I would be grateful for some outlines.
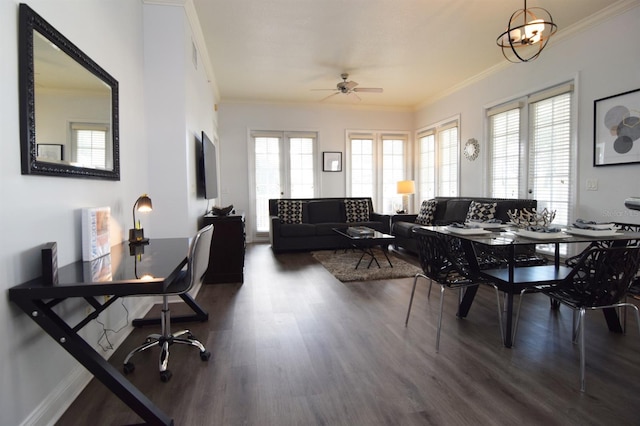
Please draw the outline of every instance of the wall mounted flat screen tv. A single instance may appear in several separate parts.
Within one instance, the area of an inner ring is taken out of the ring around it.
[[[216,148],[214,144],[208,136],[202,131],[201,143],[202,141],[201,150],[200,185],[201,187],[199,193],[206,199],[212,199],[218,197],[217,161]]]

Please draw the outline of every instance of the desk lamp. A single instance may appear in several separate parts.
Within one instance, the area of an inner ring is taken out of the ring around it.
[[[405,180],[403,181],[397,181],[397,193],[403,195],[403,203],[402,210],[396,213],[408,213],[408,198],[410,194],[414,194],[415,190],[415,184],[413,180]]]
[[[129,230],[129,240],[130,244],[143,244],[148,243],[149,239],[144,237],[144,233],[139,221],[136,221],[136,210],[140,212],[148,212],[152,210],[152,204],[151,200],[147,194],[143,194],[138,198],[134,204],[133,209],[133,218],[134,228]]]

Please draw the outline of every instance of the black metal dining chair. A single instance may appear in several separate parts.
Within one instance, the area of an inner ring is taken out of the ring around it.
[[[436,352],[439,352],[439,348],[441,331],[445,289],[459,289],[459,300],[461,300],[463,289],[481,284],[492,284],[473,275],[469,269],[462,250],[454,244],[447,244],[440,234],[430,230],[417,227],[412,231],[417,242],[420,263],[423,272],[415,275],[404,327],[408,326],[409,319],[417,283],[420,278],[429,280],[428,298],[430,295],[433,281],[440,285],[440,300],[436,339]],[[501,335],[504,341],[504,336],[499,293],[495,286]]]
[[[614,222],[615,228],[622,231],[640,232],[640,224],[635,224],[624,223],[618,222]],[[632,282],[628,295],[635,298],[640,298],[636,296],[640,294],[640,277],[637,276]],[[588,247],[585,250],[592,248],[603,247],[610,247],[615,242],[611,240],[604,240],[590,243]],[[582,255],[582,253],[569,257],[565,261],[565,265],[572,267],[576,265]],[[622,315],[623,321],[622,328],[626,331],[627,320],[626,307],[622,309]],[[638,245],[640,244],[640,240],[627,240],[624,245],[631,246]]]
[[[640,232],[640,225],[634,224],[623,223],[615,222],[614,224],[615,228],[624,231],[636,232]],[[603,240],[591,242],[585,250],[587,250],[591,248],[606,247],[612,246],[613,240]],[[566,265],[571,267],[575,266],[580,259],[584,251],[576,255],[566,258],[565,263]],[[631,246],[640,244],[640,240],[629,240],[625,241],[625,245]]]
[[[580,390],[584,392],[586,387],[585,376],[586,359],[585,354],[585,314],[587,310],[596,310],[625,307],[633,309],[640,330],[640,313],[636,305],[625,301],[627,293],[638,271],[640,263],[640,246],[628,246],[626,247],[596,247],[586,250],[581,256],[568,277],[559,284],[543,292],[551,298],[573,309],[573,343],[578,340],[580,356]]]
[[[586,251],[597,248],[604,248],[611,247],[614,242],[613,240],[600,240],[592,242],[580,253],[565,259],[565,264],[570,267],[576,267],[576,266]],[[513,341],[515,342],[519,320],[520,312],[522,301],[522,296],[526,293],[532,293],[548,291],[555,285],[551,284],[549,285],[528,287],[521,291],[516,312],[516,316],[513,333]],[[621,223],[615,222],[615,227],[620,230],[634,232],[640,232],[640,225],[635,224]],[[640,295],[640,277],[636,276],[632,281],[630,290],[627,295],[632,295],[634,287],[638,289]],[[640,240],[626,240],[621,242],[627,246],[634,246],[639,244]],[[626,330],[627,317],[626,312],[626,307],[623,307],[623,311],[622,316],[623,320],[622,329]],[[554,304],[552,299],[552,307],[558,307],[557,300]]]

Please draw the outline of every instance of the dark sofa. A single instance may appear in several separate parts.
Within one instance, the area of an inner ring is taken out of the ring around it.
[[[494,215],[494,219],[498,219],[506,223],[509,219],[507,212],[510,210],[530,209],[537,208],[537,200],[525,199],[509,199],[474,197],[437,197],[433,199],[437,202],[433,216],[433,225],[447,225],[455,222],[464,223],[466,219],[472,201],[484,203],[496,203],[496,209]],[[412,232],[413,228],[421,225],[416,222],[417,214],[399,214],[391,216],[391,235],[397,237],[393,245],[418,253],[417,244],[413,237]]]
[[[273,252],[301,250],[311,250],[345,248],[350,247],[347,239],[333,231],[333,228],[344,228],[350,226],[365,226],[388,234],[390,230],[390,216],[373,212],[372,198],[360,197],[343,197],[339,198],[285,199],[269,199],[270,227],[270,241]],[[356,203],[360,207],[356,215],[352,208]],[[345,204],[349,202],[349,210]],[[347,220],[349,214],[351,221]]]

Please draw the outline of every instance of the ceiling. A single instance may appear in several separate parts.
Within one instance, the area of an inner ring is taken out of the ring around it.
[[[506,65],[526,68],[528,64],[510,64],[505,60],[496,44],[496,37],[505,30],[512,13],[523,7],[523,0],[193,0],[201,26],[221,101],[339,104],[413,109],[438,97],[478,75]],[[559,29],[548,45],[549,50],[591,16],[628,0],[537,0],[528,2],[528,7],[544,7],[550,12]],[[360,87],[384,87],[384,93],[359,93],[360,102],[355,97],[339,94],[323,101],[331,92],[311,90],[335,88],[343,72],[349,73],[349,79],[358,82]]]

